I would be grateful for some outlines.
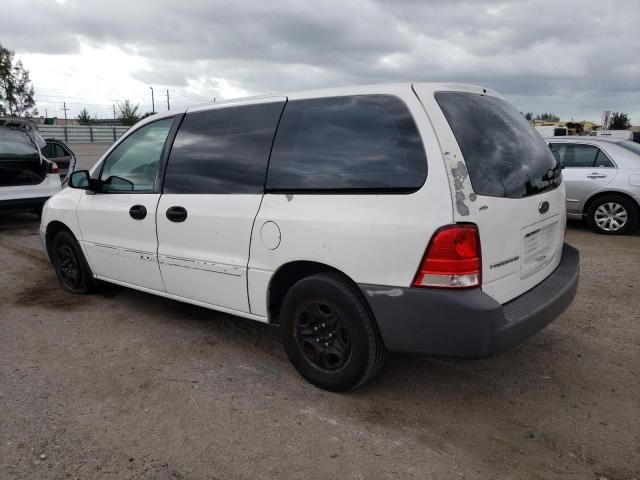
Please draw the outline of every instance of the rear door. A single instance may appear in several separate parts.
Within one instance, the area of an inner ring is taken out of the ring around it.
[[[163,191],[157,210],[158,255],[163,279],[168,293],[199,302],[234,311],[249,312],[247,293],[247,270],[252,226],[263,196],[267,165],[273,138],[286,98],[268,98],[261,102],[248,104],[235,103],[187,112],[176,136],[166,169]]]
[[[46,140],[47,144],[41,150],[43,155],[48,159],[54,162],[58,165],[61,179],[65,179],[69,172],[73,172],[75,168],[75,157],[66,146],[55,140]]]
[[[582,206],[585,200],[595,192],[603,188],[613,180],[617,172],[614,164],[609,158],[599,147],[590,144],[561,142],[550,142],[550,149],[563,168],[562,174],[565,185],[567,197],[567,209],[569,213],[578,214],[582,212]]]
[[[564,187],[561,182],[560,168],[545,142],[517,110],[493,92],[480,88],[444,88],[435,91],[427,86],[416,85],[416,90],[434,124],[444,156],[452,193],[454,221],[475,223],[479,229],[482,257],[482,289],[502,304],[532,288],[549,275],[560,262],[566,218]]]

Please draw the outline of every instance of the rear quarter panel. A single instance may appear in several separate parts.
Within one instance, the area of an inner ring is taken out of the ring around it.
[[[410,194],[265,194],[252,231],[248,277],[251,313],[267,316],[268,287],[273,274],[282,266],[293,261],[312,261],[329,265],[344,273],[357,283],[408,287],[412,281],[433,232],[441,226],[452,222],[451,196],[440,149],[431,126],[421,105],[409,85],[349,89],[342,89],[340,94],[348,95],[363,94],[392,94],[402,99],[412,114],[423,140],[428,163],[427,179],[421,189]],[[276,223],[280,231],[280,244],[274,251],[267,248],[261,237],[262,226],[268,222]]]

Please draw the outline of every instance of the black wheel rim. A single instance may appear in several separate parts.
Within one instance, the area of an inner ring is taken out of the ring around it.
[[[80,269],[78,260],[71,246],[67,245],[62,245],[58,250],[56,258],[57,262],[56,262],[58,271],[62,282],[68,287],[72,289],[76,288],[79,284],[80,280]]]
[[[322,299],[310,299],[301,303],[295,313],[294,336],[299,350],[306,361],[315,368],[325,371],[334,373],[343,369],[350,359],[352,352],[352,337],[344,313],[332,302]]]

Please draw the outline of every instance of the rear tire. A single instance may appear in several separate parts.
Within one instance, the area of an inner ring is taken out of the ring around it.
[[[638,221],[638,209],[637,205],[626,197],[614,194],[608,194],[598,198],[590,205],[585,218],[587,225],[595,232],[599,234],[610,235],[622,235],[630,233],[636,228]]]
[[[331,273],[322,273],[302,279],[292,286],[285,296],[280,313],[280,331],[283,343],[289,359],[301,376],[311,383],[321,388],[333,391],[342,391],[357,388],[373,378],[384,364],[385,349],[372,314],[357,288]]]
[[[64,231],[60,231],[53,239],[51,250],[51,258],[59,281],[63,289],[72,293],[81,294],[88,293],[94,286],[93,276],[79,245],[71,233]]]

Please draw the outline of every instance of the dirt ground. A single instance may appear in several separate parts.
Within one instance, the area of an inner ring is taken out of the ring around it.
[[[559,319],[520,347],[494,358],[476,361],[412,356],[393,356],[373,383],[351,394],[332,394],[307,385],[290,366],[272,327],[115,286],[106,286],[88,297],[63,293],[42,252],[35,217],[29,214],[0,215],[0,478],[5,479],[353,479],[413,478],[418,479],[640,479],[640,235],[613,238],[594,235],[579,224],[570,225],[567,240],[581,250],[582,278],[576,302]]]

